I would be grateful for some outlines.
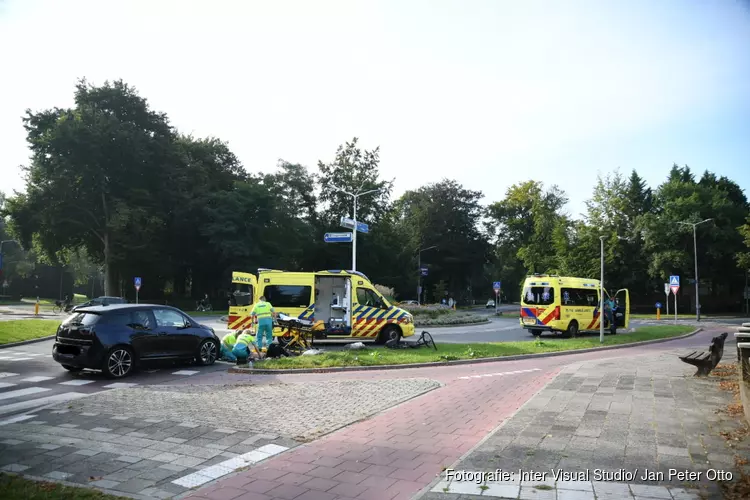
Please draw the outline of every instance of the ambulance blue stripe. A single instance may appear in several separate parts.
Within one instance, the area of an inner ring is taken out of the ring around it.
[[[373,317],[380,313],[380,310],[376,308],[371,308],[371,313],[365,318],[368,319],[373,319]]]
[[[399,312],[400,311],[396,309],[387,316],[386,319],[389,320],[393,319]]]

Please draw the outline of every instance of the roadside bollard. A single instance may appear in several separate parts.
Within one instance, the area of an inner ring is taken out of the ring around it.
[[[39,297],[37,297],[35,305],[34,314],[38,316],[39,314]]]
[[[657,320],[660,320],[660,308],[657,308],[656,317]]]

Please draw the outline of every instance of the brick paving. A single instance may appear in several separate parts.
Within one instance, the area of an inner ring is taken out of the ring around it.
[[[525,402],[555,377],[560,368],[571,363],[597,359],[613,359],[703,345],[718,331],[708,331],[690,338],[667,343],[596,353],[583,353],[549,358],[425,369],[410,369],[387,372],[333,373],[283,376],[285,381],[341,378],[390,378],[420,376],[441,380],[445,386],[400,405],[366,421],[349,426],[319,440],[286,453],[227,479],[222,480],[183,497],[188,500],[231,498],[250,500],[293,499],[345,500],[350,499],[409,499],[440,479],[439,474],[444,467],[449,467],[481,441],[493,429],[509,417]],[[466,378],[479,374],[494,374],[502,376]],[[226,382],[230,377],[217,374],[216,381]],[[540,367],[539,371],[516,373]],[[256,376],[255,381],[264,379]]]

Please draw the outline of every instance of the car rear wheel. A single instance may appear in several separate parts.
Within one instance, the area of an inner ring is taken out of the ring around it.
[[[128,347],[120,346],[111,349],[105,359],[103,367],[103,372],[106,377],[111,378],[122,378],[132,373],[135,366],[135,361],[133,353]]]
[[[542,333],[542,330],[534,329],[530,330],[529,330],[531,334],[535,337],[539,337]]]
[[[218,356],[218,348],[217,344],[214,340],[208,339],[201,343],[198,353],[197,360],[198,364],[205,366],[212,365],[216,360]]]

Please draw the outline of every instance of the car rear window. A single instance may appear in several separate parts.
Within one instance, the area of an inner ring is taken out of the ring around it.
[[[65,319],[63,323],[65,325],[76,325],[91,326],[97,323],[100,319],[100,315],[98,314],[87,312],[78,312]]]

